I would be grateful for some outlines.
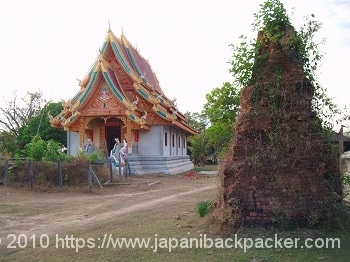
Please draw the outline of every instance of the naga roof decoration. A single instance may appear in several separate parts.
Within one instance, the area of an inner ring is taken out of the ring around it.
[[[123,34],[119,38],[109,29],[101,47],[99,53],[87,75],[79,82],[80,89],[72,99],[62,102],[63,109],[58,115],[54,117],[50,115],[50,122],[52,126],[67,129],[75,122],[79,119],[85,109],[94,97],[98,94],[100,95],[100,100],[107,103],[110,92],[115,97],[117,102],[124,110],[124,114],[128,116],[134,123],[138,124],[139,128],[149,130],[152,123],[148,123],[147,115],[152,114],[161,118],[168,123],[185,130],[191,134],[196,134],[195,130],[188,126],[187,120],[185,116],[177,110],[176,99],[172,100],[166,97],[161,88],[159,82],[148,61],[134,48]],[[143,107],[139,107],[141,100]]]

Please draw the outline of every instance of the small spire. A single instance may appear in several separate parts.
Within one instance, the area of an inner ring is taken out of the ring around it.
[[[109,20],[108,19],[108,23],[109,27],[108,30],[110,33],[111,29],[111,28]]]

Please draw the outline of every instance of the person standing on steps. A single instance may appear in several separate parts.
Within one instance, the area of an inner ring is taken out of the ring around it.
[[[114,141],[115,139],[115,143],[113,147],[113,148],[110,153],[110,157],[111,157],[117,153],[118,151],[119,153],[119,145],[120,143],[119,138],[115,138]]]
[[[89,154],[93,153],[94,149],[93,143],[91,138],[90,137],[87,141],[87,145],[86,146],[85,151]]]

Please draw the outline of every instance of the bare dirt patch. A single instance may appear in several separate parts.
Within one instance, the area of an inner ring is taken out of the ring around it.
[[[105,186],[101,189],[95,184],[91,193],[89,193],[87,186],[85,192],[73,192],[69,190],[61,192],[38,192],[27,189],[14,189],[10,187],[0,186],[0,224],[1,230],[0,237],[3,242],[9,234],[25,234],[29,235],[36,234],[42,234],[53,235],[59,233],[67,233],[77,229],[86,230],[96,225],[113,221],[122,216],[126,216],[145,211],[159,211],[163,209],[165,213],[169,207],[174,208],[181,203],[192,202],[194,209],[196,201],[215,197],[217,190],[217,179],[215,175],[199,175],[197,179],[189,179],[183,176],[172,176],[150,175],[148,176],[133,176]]]

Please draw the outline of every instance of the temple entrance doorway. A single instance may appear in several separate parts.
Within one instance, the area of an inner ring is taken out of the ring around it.
[[[105,131],[106,137],[107,146],[108,152],[108,156],[111,150],[112,150],[115,143],[115,138],[119,138],[120,142],[122,142],[121,139],[121,127],[119,126],[107,126]]]

